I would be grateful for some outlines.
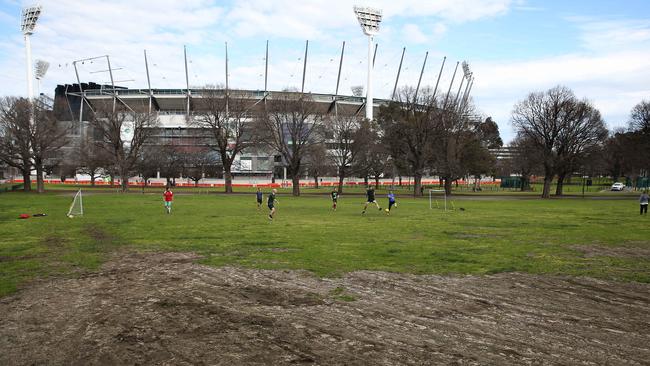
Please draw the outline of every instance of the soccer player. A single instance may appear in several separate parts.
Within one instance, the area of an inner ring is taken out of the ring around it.
[[[336,190],[334,190],[331,192],[332,206],[333,211],[336,211],[337,207],[338,193]]]
[[[263,201],[263,194],[260,187],[258,187],[257,190],[256,194],[257,206],[258,211],[261,209]]]
[[[278,190],[274,189],[273,189],[271,194],[268,195],[268,197],[267,204],[270,211],[269,218],[272,221],[274,217],[273,217],[276,211],[275,207],[274,207],[276,202],[280,202],[275,198],[277,191]]]
[[[643,215],[643,214],[647,215],[649,200],[648,192],[646,191],[644,191],[640,197],[639,199],[640,205],[640,214]]]
[[[388,198],[389,203],[388,204],[387,215],[390,215],[390,212],[393,206],[397,207],[395,196],[393,192],[394,191],[389,191]]]
[[[171,210],[173,198],[173,192],[171,191],[169,185],[166,189],[163,194],[164,204],[167,214],[171,214]]]
[[[367,208],[370,203],[374,203],[380,212],[382,210],[378,203],[376,202],[375,197],[375,193],[374,189],[370,184],[367,188],[366,195],[367,200],[365,204],[363,209],[362,214],[365,214]]]

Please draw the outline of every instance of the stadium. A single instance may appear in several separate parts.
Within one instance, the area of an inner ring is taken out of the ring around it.
[[[0,99],[0,365],[562,365],[646,365],[650,355],[650,247],[647,226],[650,157],[638,152],[650,150],[650,102],[641,101],[632,109],[628,130],[610,130],[597,104],[562,73],[550,73],[541,62],[510,63],[511,48],[539,57],[538,43],[557,43],[558,31],[567,43],[582,37],[567,5],[544,1],[544,11],[531,1],[477,0],[439,2],[408,1],[384,3],[387,17],[379,9],[351,6],[345,0],[296,2],[218,1],[157,2],[49,0],[35,43],[36,53],[59,67],[41,92],[48,61],[31,62],[31,37],[42,10],[41,6],[22,8],[22,37],[11,37],[0,49],[26,49],[27,93]],[[474,74],[468,63],[449,59],[437,51],[471,57],[481,80],[473,99]],[[382,36],[394,56],[384,58],[375,41],[382,18],[388,24]],[[268,45],[263,59],[259,40],[285,43],[270,66]],[[0,18],[20,13],[20,2],[0,2]],[[403,42],[416,49],[418,60],[405,66]],[[523,83],[522,69],[544,80],[533,87]],[[499,129],[508,118],[516,137],[509,142]],[[578,62],[580,71],[588,74],[595,54]],[[346,38],[353,60],[344,65]],[[228,42],[236,44],[234,60],[228,58]],[[625,98],[640,91],[627,82]],[[304,37],[318,42],[313,56]],[[562,66],[570,71],[572,58],[561,57]],[[188,59],[186,40],[198,58]],[[147,50],[153,51],[157,63],[148,62]],[[426,63],[429,55],[443,63]],[[9,69],[20,69],[22,58]]]

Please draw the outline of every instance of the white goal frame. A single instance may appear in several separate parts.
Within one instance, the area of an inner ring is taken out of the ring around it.
[[[79,216],[83,216],[83,200],[82,191],[78,190],[74,197],[71,205],[70,206],[67,216],[71,216],[75,203],[77,201],[77,197],[79,199],[79,203],[80,211]]]
[[[448,212],[447,197],[446,192],[443,188],[443,190],[435,189],[429,189],[429,203],[430,209],[433,209],[433,193],[443,193],[444,201],[444,210]],[[436,208],[440,208],[437,201],[436,202]]]

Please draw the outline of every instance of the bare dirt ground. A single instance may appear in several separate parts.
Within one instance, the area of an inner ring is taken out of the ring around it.
[[[550,277],[516,274],[459,277],[419,276],[366,271],[351,273],[342,278],[320,279],[301,271],[267,271],[227,267],[213,268],[194,263],[197,256],[185,253],[147,254],[119,253],[98,272],[73,279],[52,279],[34,283],[16,294],[0,300],[0,365],[145,365],[258,365],[313,364],[317,365],[528,364],[573,364],[648,365],[650,361],[650,285],[609,282],[586,278]]]

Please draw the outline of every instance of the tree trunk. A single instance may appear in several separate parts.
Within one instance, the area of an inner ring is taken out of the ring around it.
[[[96,176],[95,178],[95,172],[91,172],[90,177],[91,186],[94,187],[95,185]]]
[[[375,176],[375,189],[379,189],[379,181],[380,177],[379,176]]]
[[[444,180],[444,187],[445,193],[448,197],[449,196],[452,194],[452,181],[450,177],[445,177]]]
[[[293,187],[292,188],[292,192],[293,196],[300,196],[300,175],[296,173],[294,173],[294,175],[292,177],[292,183]]]
[[[338,194],[342,194],[343,192],[343,185],[345,177],[345,170],[343,169],[339,169],[339,175],[338,190]]]
[[[522,192],[528,190],[530,184],[529,181],[530,179],[528,174],[523,174],[522,172],[521,181],[521,185],[520,189]]]
[[[319,187],[318,176],[316,175],[314,175],[315,188],[318,189]]]
[[[29,168],[25,169],[21,169],[23,177],[23,191],[26,192],[30,192],[31,190],[31,172]]]
[[[550,198],[550,190],[553,177],[551,173],[547,171],[544,178],[544,183],[542,195],[542,198],[546,198],[544,199]]]
[[[37,177],[37,192],[40,193],[44,193],[44,186],[43,173],[43,169],[42,162],[40,161],[36,161],[35,166]]]
[[[224,166],[224,173],[225,189],[225,193],[233,193],[232,184],[232,177],[231,168],[229,165],[228,167]]]
[[[364,185],[367,186],[368,186],[369,182],[369,179],[367,175],[365,176],[364,177]]]
[[[415,197],[420,196],[422,195],[421,184],[422,175],[419,173],[415,173],[414,176],[414,186],[413,184],[414,190],[414,195]]]
[[[558,179],[556,189],[556,196],[562,196],[563,194],[563,186],[566,175],[566,173],[562,173],[558,174]]]

